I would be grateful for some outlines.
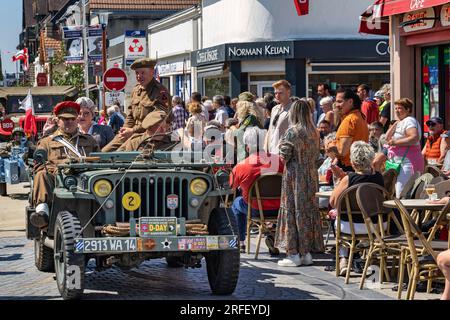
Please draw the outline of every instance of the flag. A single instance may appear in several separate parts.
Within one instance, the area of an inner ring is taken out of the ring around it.
[[[29,89],[28,93],[25,99],[19,103],[22,105],[18,108],[25,110],[26,114],[24,124],[24,132],[29,136],[38,134],[37,133],[37,128],[34,109],[33,101],[31,93],[31,89]]]
[[[309,0],[294,0],[295,5],[297,10],[298,15],[300,16],[309,14]]]
[[[14,62],[20,60],[22,60],[23,64],[23,68],[25,72],[26,71],[28,70],[28,52],[27,48],[24,48],[16,53],[12,58],[13,63]]]

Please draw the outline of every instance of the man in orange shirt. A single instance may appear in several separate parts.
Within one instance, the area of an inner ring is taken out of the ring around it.
[[[336,97],[336,105],[343,119],[336,134],[338,166],[342,168],[345,171],[353,171],[350,161],[350,148],[353,142],[358,141],[368,142],[369,134],[367,123],[364,119],[361,112],[361,101],[357,95],[352,90],[341,88],[337,90]]]
[[[357,94],[362,102],[361,109],[362,114],[364,114],[367,124],[370,124],[374,122],[379,120],[379,110],[378,106],[374,100],[370,99],[369,95],[370,89],[369,85],[364,84],[362,84],[358,86],[357,90]]]

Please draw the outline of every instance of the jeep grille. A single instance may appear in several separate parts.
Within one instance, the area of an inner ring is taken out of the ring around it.
[[[116,221],[121,222],[129,222],[130,212],[121,206],[122,196],[126,193],[131,191],[138,193],[141,197],[141,207],[134,212],[134,218],[145,217],[167,217],[172,216],[188,218],[189,182],[188,178],[178,177],[172,177],[157,175],[159,176],[125,178],[116,189],[115,193],[115,197],[118,204],[116,207]],[[178,208],[172,212],[167,208],[166,197],[171,194],[176,194],[179,198]]]

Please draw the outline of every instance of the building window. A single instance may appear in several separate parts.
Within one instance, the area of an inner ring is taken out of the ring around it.
[[[422,48],[422,104],[423,124],[424,132],[428,132],[428,128],[426,125],[426,121],[432,117],[439,116],[439,96],[440,92],[439,87],[439,47]]]
[[[230,91],[230,87],[229,78],[227,75],[226,77],[212,78],[205,78],[204,81],[205,95],[211,98],[215,95],[228,95]]]
[[[171,88],[170,87],[170,77],[162,77],[160,78],[160,82],[170,93]]]

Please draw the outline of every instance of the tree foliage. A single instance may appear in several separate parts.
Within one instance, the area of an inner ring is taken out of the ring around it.
[[[53,72],[53,83],[60,86],[63,85],[72,85],[77,87],[80,92],[84,89],[84,66],[81,64],[67,64],[65,61],[66,51],[63,44],[61,44],[61,49],[56,52],[54,56],[50,61],[55,69]],[[58,66],[64,66],[63,71],[56,70]]]

